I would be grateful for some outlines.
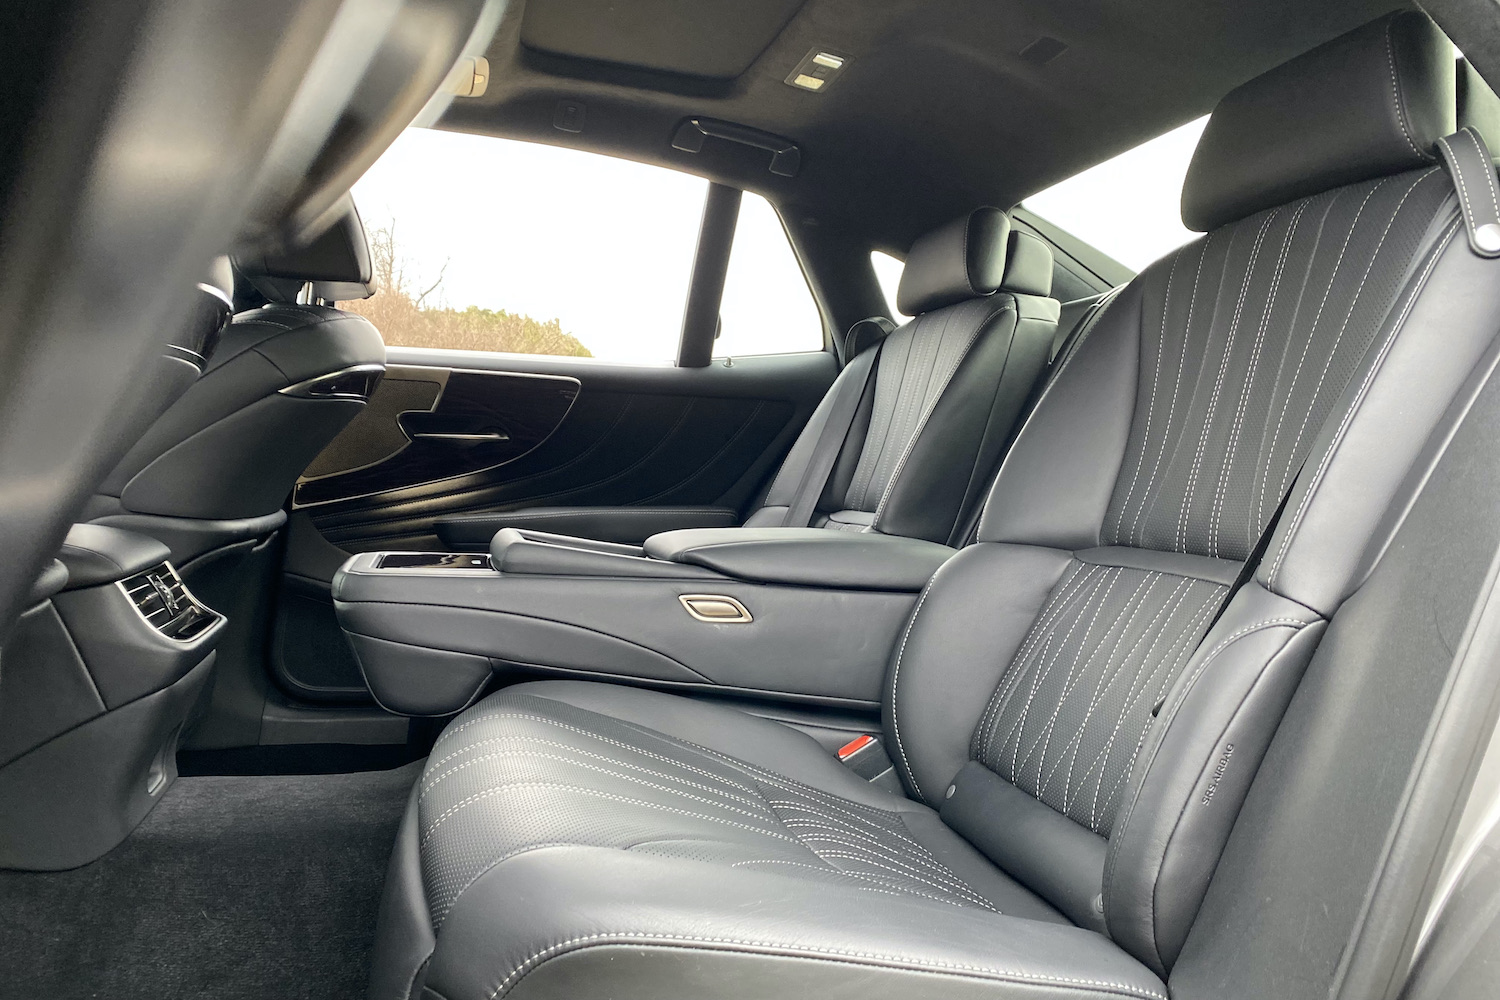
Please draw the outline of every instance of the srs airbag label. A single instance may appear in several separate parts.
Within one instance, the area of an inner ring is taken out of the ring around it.
[[[1209,805],[1228,767],[1236,746],[1232,742],[1225,745],[1224,750],[1215,767],[1211,781],[1205,790],[1200,801],[1202,805]]]

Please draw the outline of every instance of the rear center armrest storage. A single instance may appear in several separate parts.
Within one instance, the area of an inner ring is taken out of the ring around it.
[[[507,528],[496,534],[488,560],[471,554],[384,552],[358,554],[343,565],[332,584],[336,608],[373,695],[382,706],[404,715],[442,715],[458,711],[479,695],[495,672],[526,671],[611,678],[669,688],[712,691],[866,709],[877,706],[886,663],[921,589],[954,549],[914,539],[813,529],[727,529],[667,531],[638,547]]]

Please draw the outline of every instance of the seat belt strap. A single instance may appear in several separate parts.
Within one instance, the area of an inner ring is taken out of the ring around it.
[[[1500,257],[1500,186],[1497,182],[1494,161],[1481,135],[1473,126],[1466,126],[1457,132],[1437,140],[1437,148],[1443,164],[1455,187],[1471,250],[1478,256],[1489,258]]]
[[[1271,518],[1263,530],[1250,554],[1242,565],[1233,583],[1223,597],[1203,636],[1206,637],[1223,615],[1235,595],[1253,578],[1261,563],[1302,471],[1300,464]]]
[[[830,404],[829,414],[822,431],[805,466],[782,523],[786,527],[806,527],[810,525],[817,505],[858,413],[861,401],[877,367],[882,342],[874,348],[862,352],[849,362],[836,385],[836,394]]]

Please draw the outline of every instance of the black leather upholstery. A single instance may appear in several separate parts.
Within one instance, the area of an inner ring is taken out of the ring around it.
[[[992,293],[999,288],[1006,273],[1006,254],[1011,226],[1009,217],[1001,210],[991,207],[982,207],[919,238],[908,252],[898,289],[897,306],[903,314],[915,316]]]
[[[844,530],[867,530],[951,544],[958,542],[967,511],[978,501],[1041,370],[1045,367],[1059,316],[1059,304],[1040,289],[1050,290],[1051,251],[1044,243],[994,220],[989,209],[982,209],[919,240],[907,262],[907,275],[913,266],[938,278],[915,278],[924,289],[930,281],[948,280],[977,245],[1007,247],[1018,255],[1013,267],[1008,254],[998,250],[989,276],[1000,289],[926,311],[884,338],[871,391],[854,423],[820,501],[815,525]],[[750,527],[778,525],[793,497],[802,470],[826,430],[824,422],[836,391],[831,391],[792,448],[758,509],[744,521]]]
[[[1336,39],[1245,84],[1226,96],[1215,110],[1191,162],[1183,190],[1182,215],[1186,227],[1203,232],[1262,210],[1338,186],[1435,163],[1434,142],[1455,128],[1452,47],[1425,15],[1410,11],[1399,17],[1385,18]]]
[[[1014,229],[1009,236],[1004,273],[1000,286],[1004,290],[1012,293],[1047,297],[1051,295],[1054,270],[1054,261],[1050,247],[1041,239],[1029,233]]]
[[[67,587],[71,589],[90,587],[121,580],[159,565],[169,558],[170,550],[159,541],[137,533],[103,525],[75,524],[68,533],[58,559],[67,572]]]
[[[377,377],[384,364],[384,346],[378,332],[365,318],[327,306],[295,303],[304,284],[367,282],[370,262],[362,227],[351,205],[343,219],[306,250],[280,257],[237,261],[242,274],[249,270],[259,289],[288,298],[238,313],[211,350],[203,373],[138,439],[102,484],[86,512],[87,519],[142,515],[224,521],[266,517],[280,510],[298,475],[363,406],[363,396],[337,385],[328,392],[298,390],[302,385],[355,368]],[[130,527],[148,531],[136,517]]]
[[[498,693],[455,720],[432,753],[415,810],[423,891],[437,935],[424,982],[442,999],[624,994],[645,986],[654,997],[816,995],[834,978],[854,996],[1161,996],[1262,756],[1327,625],[1385,551],[1434,441],[1447,435],[1476,369],[1491,353],[1500,298],[1500,262],[1473,254],[1462,236],[1453,186],[1438,166],[1393,172],[1318,191],[1220,227],[1149,268],[1109,302],[1060,366],[1000,469],[974,543],[942,564],[891,652],[885,695],[885,741],[918,807],[865,785],[809,742],[770,723],[648,692],[585,684],[531,685]],[[1246,87],[1272,106],[1292,106],[1309,79],[1385,141],[1387,123],[1360,115],[1390,81],[1365,72],[1390,39],[1425,35],[1400,13]],[[1214,616],[1284,495],[1288,501],[1255,576]],[[1439,81],[1397,80],[1398,93],[1441,89]],[[1424,60],[1397,60],[1400,73],[1432,69]],[[375,996],[402,995],[378,981]]]
[[[815,526],[854,531],[871,530],[947,544],[958,542],[1048,359],[1061,307],[1050,297],[1051,249],[1038,238],[1011,230],[1007,215],[984,207],[920,239],[909,254],[902,281],[911,299],[901,307],[921,314],[882,338],[878,366],[846,436],[811,523]],[[652,524],[675,528],[724,526],[722,510],[669,509],[630,513],[628,508],[553,507],[483,514],[488,528],[528,528],[623,541],[644,541]],[[782,526],[811,460],[827,437],[844,432],[828,423],[841,389],[858,373],[846,368],[793,444],[761,502],[743,521],[747,527]],[[607,525],[609,532],[588,533]]]
[[[954,550],[944,545],[913,538],[868,537],[808,528],[718,529],[685,529],[653,536],[644,546],[646,554],[656,559],[708,568],[738,579],[842,589],[918,591]]]
[[[311,283],[312,298],[327,301],[345,301],[367,298],[375,292],[372,260],[362,221],[350,197],[345,195],[345,204],[332,225],[308,245],[278,253],[241,256],[234,261],[240,272],[269,302],[295,302],[304,285]]]

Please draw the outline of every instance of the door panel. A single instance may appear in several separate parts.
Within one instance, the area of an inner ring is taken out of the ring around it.
[[[512,356],[461,355],[462,371],[438,367],[458,353],[391,348],[396,374],[389,380],[400,393],[420,378],[445,385],[424,411],[400,410],[381,400],[384,384],[370,403],[380,427],[352,425],[344,436],[409,442],[384,460],[300,484],[296,504],[328,540],[352,552],[378,548],[415,548],[437,544],[432,520],[450,514],[508,510],[537,505],[712,505],[743,509],[753,498],[837,373],[831,356],[822,352],[717,362],[706,368],[649,368]],[[468,442],[411,438],[408,429],[449,414],[482,413],[469,428],[509,430],[512,440]],[[341,436],[328,451],[354,451]],[[448,400],[456,387],[462,387],[461,403],[450,408]],[[510,447],[523,426],[530,437],[519,447]]]
[[[281,683],[306,699],[363,701],[363,683],[337,629],[327,588],[339,553],[379,549],[441,549],[433,521],[443,516],[546,505],[700,505],[744,509],[754,500],[836,375],[836,361],[826,352],[719,360],[704,368],[640,367],[577,359],[389,348],[390,372],[361,416],[314,462],[296,491],[292,520],[315,531],[290,532],[274,659]],[[422,432],[467,435],[461,438],[423,438]]]
[[[530,453],[550,437],[566,417],[578,396],[580,384],[576,378],[410,366],[393,366],[365,409],[316,460],[297,484],[293,500],[294,508],[312,507],[373,496],[495,470]]]

